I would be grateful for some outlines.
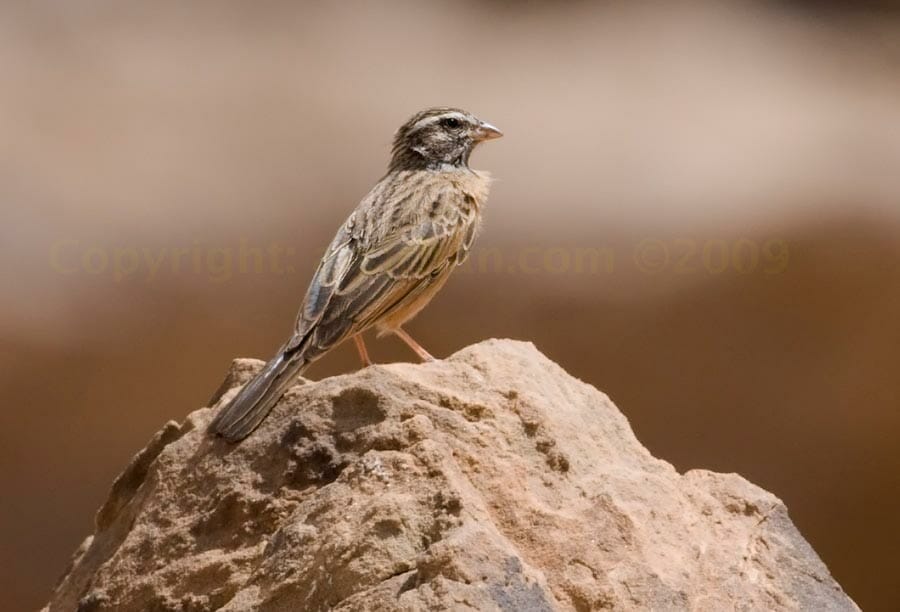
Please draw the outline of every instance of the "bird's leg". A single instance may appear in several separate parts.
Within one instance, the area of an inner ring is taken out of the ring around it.
[[[436,359],[420,345],[405,331],[399,327],[392,331],[417,354],[423,362],[433,361]]]
[[[364,367],[372,366],[372,362],[369,357],[362,333],[356,334],[358,335],[353,336],[360,359]]]

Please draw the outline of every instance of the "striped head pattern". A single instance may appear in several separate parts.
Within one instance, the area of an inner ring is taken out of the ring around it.
[[[436,107],[419,112],[407,121],[397,132],[394,139],[390,170],[439,169],[449,167],[467,167],[469,156],[476,145],[483,141],[501,137],[502,133],[494,126],[461,109],[446,107]]]

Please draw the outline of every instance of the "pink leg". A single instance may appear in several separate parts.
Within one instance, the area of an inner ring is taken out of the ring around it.
[[[372,366],[372,361],[370,360],[364,340],[361,333],[353,336],[360,359],[364,367]]]
[[[423,362],[433,361],[436,359],[420,345],[406,332],[402,329],[398,327],[398,328],[392,331],[417,354]]]

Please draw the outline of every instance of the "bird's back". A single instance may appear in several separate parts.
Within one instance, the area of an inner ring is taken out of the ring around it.
[[[412,317],[427,303],[455,266],[465,260],[479,226],[481,208],[489,192],[490,178],[485,174],[456,169],[445,171],[421,170],[391,172],[380,181],[360,203],[340,229],[328,249],[311,283],[297,320],[295,339],[313,333],[323,338],[308,341],[312,351],[374,326],[384,329],[393,329]]]

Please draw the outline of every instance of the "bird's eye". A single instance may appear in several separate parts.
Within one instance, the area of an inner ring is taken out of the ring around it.
[[[442,127],[450,129],[457,129],[461,127],[462,123],[458,118],[453,117],[449,117],[441,120]]]

